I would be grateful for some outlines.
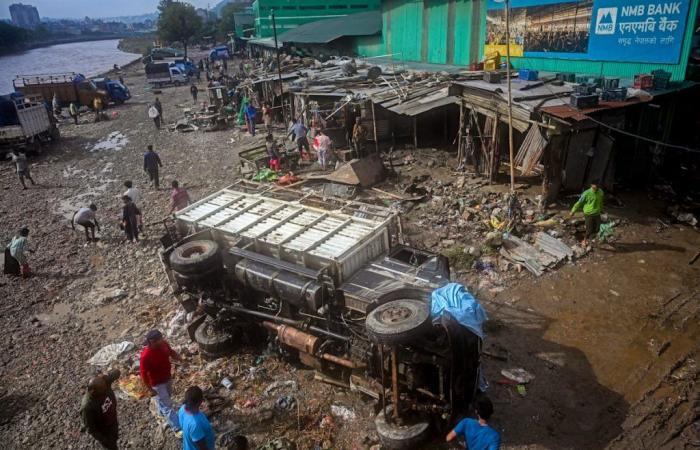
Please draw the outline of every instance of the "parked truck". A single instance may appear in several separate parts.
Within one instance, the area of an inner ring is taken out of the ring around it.
[[[0,155],[15,149],[26,151],[39,151],[41,144],[53,141],[57,141],[60,137],[60,133],[45,101],[41,96],[30,96],[26,97],[15,94],[0,97]]]
[[[92,108],[94,99],[100,97],[104,105],[107,105],[109,97],[107,92],[99,89],[93,82],[81,74],[71,73],[66,73],[62,74],[32,75],[23,75],[19,76],[13,80],[13,86],[15,91],[27,96],[32,96],[39,95],[51,103],[55,94],[61,107],[66,107],[72,102]]]
[[[106,91],[111,101],[116,104],[122,104],[131,97],[129,89],[123,84],[117,80],[113,80],[104,76],[103,78],[96,78],[92,79],[98,89]]]
[[[443,428],[465,411],[477,391],[481,338],[448,315],[431,318],[431,293],[449,282],[449,267],[446,257],[404,245],[398,241],[400,226],[397,213],[386,208],[354,202],[328,200],[285,188],[270,188],[242,180],[231,186],[205,198],[176,213],[176,229],[188,231],[182,240],[170,233],[162,238],[165,249],[161,254],[163,266],[179,301],[188,311],[203,310],[207,313],[188,324],[188,331],[204,356],[219,357],[235,351],[238,345],[265,342],[266,335],[276,343],[281,354],[316,370],[318,379],[349,388],[379,400],[375,424],[384,448],[413,448],[428,436],[435,424]]]
[[[189,81],[189,77],[179,68],[168,62],[158,62],[145,65],[145,70],[148,83],[157,88],[162,86],[171,84],[178,85],[184,84]]]
[[[220,45],[222,46],[217,46],[212,49],[209,53],[209,59],[212,61],[218,60],[229,59],[230,55],[228,47],[225,45]]]

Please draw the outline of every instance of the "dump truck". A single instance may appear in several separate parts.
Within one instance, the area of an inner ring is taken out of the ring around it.
[[[109,98],[108,92],[98,89],[93,82],[81,74],[73,73],[65,73],[61,74],[31,75],[21,75],[13,80],[13,86],[16,91],[26,96],[35,95],[40,95],[50,103],[55,94],[61,107],[66,107],[72,102],[92,108],[94,99],[98,97],[102,99],[103,104],[107,105]]]
[[[93,78],[92,80],[99,89],[107,92],[111,101],[116,104],[123,104],[127,100],[131,98],[130,92],[128,88],[118,80],[113,80],[106,77],[102,77],[100,78]]]
[[[57,141],[60,137],[60,133],[44,99],[40,96],[30,96],[26,97],[15,94],[0,97],[0,154],[4,154],[12,150],[33,151],[39,151],[41,145],[53,141]]]
[[[145,65],[145,72],[148,83],[157,88],[170,84],[179,85],[187,83],[189,79],[185,72],[171,63],[167,62],[158,62]]]
[[[326,199],[288,188],[272,188],[252,182],[239,181],[175,213],[176,223],[163,238],[162,263],[176,297],[187,311],[207,311],[188,325],[188,332],[204,356],[214,358],[233,353],[241,344],[258,345],[267,337],[275,343],[281,355],[315,369],[317,378],[364,394],[379,401],[375,424],[384,448],[413,448],[428,437],[435,424],[444,428],[465,412],[477,390],[481,339],[448,315],[430,318],[431,292],[449,282],[449,263],[444,256],[401,244],[399,215],[394,211],[383,207],[351,201]]]

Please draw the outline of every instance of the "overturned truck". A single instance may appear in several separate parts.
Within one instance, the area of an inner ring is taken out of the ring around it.
[[[318,378],[359,391],[376,399],[379,406],[375,424],[385,448],[413,448],[429,436],[432,430],[443,431],[457,415],[464,413],[476,391],[482,340],[446,314],[432,321],[430,311],[430,292],[450,281],[448,262],[443,256],[402,245],[399,241],[400,225],[396,211],[363,203],[327,200],[290,189],[271,189],[247,182],[239,182],[193,204],[176,214],[177,228],[187,236],[171,245],[171,238],[165,237],[162,261],[176,294],[187,310],[201,306],[207,313],[192,323],[188,330],[204,355],[218,357],[235,350],[236,345],[266,333],[275,339],[284,355],[318,371]]]

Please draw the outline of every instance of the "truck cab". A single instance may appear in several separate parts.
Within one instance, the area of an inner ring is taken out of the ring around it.
[[[217,46],[212,49],[209,54],[209,59],[213,61],[218,60],[229,59],[230,55],[229,54],[228,47],[224,46]]]
[[[113,103],[120,104],[131,98],[129,88],[117,80],[113,80],[105,77],[106,78],[96,78],[92,80],[94,82],[98,89],[106,91]]]
[[[170,72],[171,82],[175,84],[184,84],[188,83],[189,79],[188,75],[181,68],[177,67],[173,67],[169,67]]]

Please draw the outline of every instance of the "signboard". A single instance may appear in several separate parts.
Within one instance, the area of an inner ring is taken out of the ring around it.
[[[691,0],[660,1],[646,0],[510,0],[510,12],[511,56],[517,56],[608,61],[621,61],[676,64],[679,60]],[[505,56],[505,13],[503,0],[488,0],[485,55],[495,51]]]

